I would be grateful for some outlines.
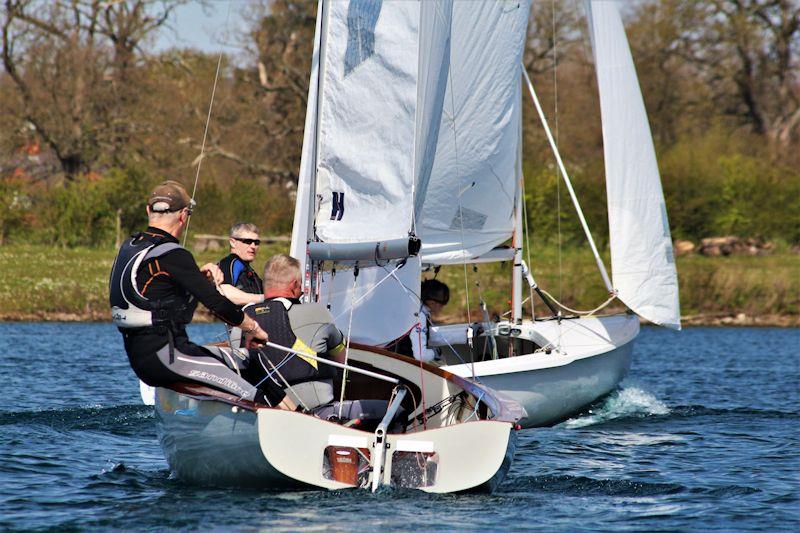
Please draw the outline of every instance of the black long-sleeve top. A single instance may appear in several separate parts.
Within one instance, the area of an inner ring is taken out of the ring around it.
[[[190,294],[209,309],[215,316],[232,325],[239,325],[245,317],[241,308],[220,294],[215,287],[200,270],[192,254],[183,247],[170,252],[160,257],[143,262],[137,273],[136,281],[141,295],[150,300],[157,300],[186,293]],[[161,337],[148,333],[142,336],[136,335],[137,352],[155,350],[163,346],[166,336]],[[180,243],[174,236],[158,228],[148,227],[146,233],[162,236],[168,241]],[[188,342],[184,332],[179,332],[175,340],[179,344],[183,341]],[[132,336],[124,335],[127,345]]]

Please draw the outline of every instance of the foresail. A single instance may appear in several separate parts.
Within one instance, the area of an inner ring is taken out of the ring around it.
[[[375,268],[361,269],[354,284],[353,270],[338,270],[333,278],[330,272],[324,273],[319,301],[329,307],[338,328],[345,333],[350,332],[353,341],[376,346],[385,345],[410,331],[419,322],[418,313],[420,306],[420,265],[418,257],[412,257],[400,269],[393,265],[385,268]]]
[[[417,186],[418,174],[423,165],[415,165],[415,153],[424,151],[425,143],[435,143],[436,129],[419,124],[419,120],[439,120],[444,89],[437,87],[446,48],[441,41],[449,38],[449,2],[385,2],[381,0],[351,0],[347,2],[325,2],[326,24],[322,92],[320,102],[316,194],[321,202],[316,217],[316,236],[326,243],[358,243],[406,238],[413,229],[414,213],[414,195],[422,193]]]
[[[291,254],[302,261],[308,257],[330,265],[343,260],[334,277],[329,270],[314,278],[314,298],[329,305],[343,331],[351,331],[353,339],[372,344],[382,344],[402,336],[416,323],[419,306],[420,263],[413,256],[398,269],[400,263],[376,259],[387,251],[392,258],[402,259],[415,254],[408,234],[416,234],[416,220],[433,165],[444,100],[450,54],[452,0],[430,0],[422,2],[393,2],[378,0],[322,1],[319,8]],[[359,275],[354,284],[352,260],[359,260]],[[349,310],[353,306],[352,323]]]
[[[418,226],[422,240],[422,262],[439,264],[458,263],[483,255],[510,238],[514,228],[513,214],[515,205],[518,148],[520,141],[521,102],[520,67],[530,9],[529,1],[504,1],[454,2],[449,74],[433,167]]]
[[[677,276],[665,203],[650,129],[632,58],[619,11],[615,2],[604,0],[587,0],[587,11],[595,58],[602,116],[613,284],[621,301],[640,316],[653,323],[680,330],[680,315]]]

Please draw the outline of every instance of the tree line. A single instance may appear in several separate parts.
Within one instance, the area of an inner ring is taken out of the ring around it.
[[[189,48],[154,51],[155,38],[169,29],[176,8],[189,0],[100,2],[96,0],[3,0],[0,16],[3,68],[0,72],[0,242],[34,242],[67,246],[107,246],[144,223],[144,198],[153,184],[166,178],[177,179],[192,188],[201,163],[193,232],[223,233],[234,220],[251,219],[270,234],[290,232],[302,141],[317,3],[303,0],[275,0],[232,5],[231,9],[245,10],[246,30],[228,37],[240,45],[241,54],[221,57],[220,74],[202,162],[199,158],[212,87],[219,57]],[[626,25],[656,144],[674,238],[694,239],[727,233],[800,244],[800,2],[796,0],[645,0],[623,6]],[[537,89],[593,231],[602,240],[607,225],[603,173],[601,126],[591,50],[581,2],[533,2],[524,61]],[[526,102],[524,130],[526,205],[531,227],[540,240],[562,239],[579,242],[582,238],[556,174],[554,162],[535,114]]]

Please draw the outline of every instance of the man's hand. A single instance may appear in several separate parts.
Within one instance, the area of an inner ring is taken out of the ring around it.
[[[200,267],[200,271],[207,277],[207,279],[215,285],[219,285],[224,281],[224,277],[222,272],[220,268],[216,264],[212,263],[208,263]]]
[[[269,339],[267,334],[261,328],[252,334],[245,334],[245,345],[249,347],[259,347],[264,346]]]
[[[245,347],[258,347],[263,346],[268,340],[268,335],[255,321],[246,316],[242,324],[239,326],[245,336]]]

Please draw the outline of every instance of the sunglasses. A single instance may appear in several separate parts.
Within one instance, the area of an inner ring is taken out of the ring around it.
[[[260,245],[261,241],[260,239],[252,239],[246,238],[230,237],[232,238],[247,245],[255,244],[256,246]]]

